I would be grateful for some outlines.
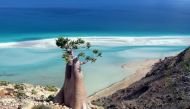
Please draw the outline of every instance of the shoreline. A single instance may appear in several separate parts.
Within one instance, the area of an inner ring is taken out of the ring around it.
[[[120,81],[117,82],[112,84],[105,88],[101,90],[96,92],[88,97],[89,100],[92,101],[102,97],[105,97],[111,95],[118,90],[125,88],[137,81],[141,79],[146,76],[146,75],[151,69],[153,65],[159,61],[159,59],[145,59],[147,60],[137,61],[133,61],[123,65],[121,67],[127,70],[134,70],[132,74],[126,77]]]
[[[135,37],[137,36],[132,37],[128,36],[124,37],[109,36],[105,37],[98,36],[100,37],[90,36],[92,37],[68,37],[72,39],[82,38],[87,41],[92,43],[93,45],[102,46],[100,45],[113,46],[185,46],[189,45],[190,37],[169,36],[151,37],[152,36],[142,37]],[[31,40],[15,41],[5,42],[0,42],[0,48],[30,48],[34,47],[39,48],[56,48],[55,42],[56,38],[47,38],[43,39]]]

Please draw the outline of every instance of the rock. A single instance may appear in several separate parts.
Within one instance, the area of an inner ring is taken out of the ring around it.
[[[34,105],[34,103],[30,101],[29,101],[20,108],[22,109],[32,109],[32,108]]]
[[[1,89],[0,92],[0,97],[4,97],[6,95],[6,91],[3,89]]]
[[[53,101],[50,101],[49,104],[52,105],[53,105]]]
[[[47,103],[45,101],[41,104],[46,105],[47,105]]]

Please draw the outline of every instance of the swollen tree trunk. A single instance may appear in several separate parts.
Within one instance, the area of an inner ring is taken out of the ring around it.
[[[87,103],[87,97],[85,88],[84,84],[83,77],[81,70],[80,62],[77,58],[66,64],[65,79],[64,84],[60,91],[59,92],[56,96],[54,101],[57,103],[66,105],[67,106],[73,109],[86,109]]]

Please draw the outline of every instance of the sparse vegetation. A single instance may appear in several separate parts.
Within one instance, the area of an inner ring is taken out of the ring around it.
[[[10,84],[10,82],[4,81],[0,81],[0,86],[8,86],[6,85]]]
[[[54,95],[49,95],[47,99],[45,100],[47,101],[50,102],[48,101],[53,101],[55,97]]]
[[[34,89],[32,89],[31,93],[34,95],[38,94],[36,93],[38,92]]]
[[[5,86],[0,86],[1,90],[0,91],[0,98],[1,102],[0,105],[0,109],[22,109],[20,108],[27,109],[57,109],[57,108],[61,109],[63,108],[63,104],[58,105],[58,104],[53,103],[54,95],[57,93],[55,92],[51,92],[44,90],[44,87],[39,85],[34,85],[25,83],[21,84],[24,86],[24,90],[19,90],[20,86],[20,85],[14,85],[16,84],[14,83],[10,83],[9,85]],[[15,86],[18,88],[18,89],[15,89]],[[7,103],[7,99],[8,97],[8,101]],[[33,108],[31,107],[32,105],[33,107]],[[38,92],[37,94],[35,93]],[[41,105],[43,104],[44,106]]]
[[[15,84],[14,88],[20,90],[24,90],[25,89],[23,84]]]
[[[40,98],[43,102],[45,100],[45,96],[43,95],[42,94]]]
[[[48,91],[55,92],[59,90],[55,87],[55,86],[47,85],[44,89]]]
[[[18,90],[16,93],[16,97],[20,99],[26,98],[27,96],[23,90]]]
[[[111,95],[107,96],[108,97],[103,97],[93,101],[92,104],[96,105],[100,105],[107,109],[108,108],[117,108],[121,109],[122,108],[126,109],[130,108],[142,109],[140,108],[153,109],[158,109],[156,108],[163,109],[167,108],[172,109],[190,109],[190,103],[189,105],[190,97],[190,93],[189,95],[190,89],[189,85],[190,83],[190,74],[189,70],[190,66],[190,47],[188,47],[188,48],[176,56],[168,57],[152,66],[152,70],[147,74],[149,75],[136,82],[126,88],[117,91]],[[145,87],[149,88],[145,90],[144,87]]]

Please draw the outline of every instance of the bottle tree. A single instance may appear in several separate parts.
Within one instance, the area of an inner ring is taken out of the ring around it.
[[[62,57],[66,63],[65,74],[65,78],[63,86],[56,96],[54,102],[61,104],[63,104],[73,109],[82,109],[86,107],[87,107],[87,97],[84,83],[83,79],[83,75],[81,69],[81,65],[87,64],[89,62],[93,63],[96,62],[97,58],[102,56],[102,54],[100,50],[98,49],[92,49],[91,45],[89,42],[85,42],[83,39],[79,38],[75,40],[72,40],[68,38],[61,37],[56,40],[56,45],[63,50],[63,54]]]

